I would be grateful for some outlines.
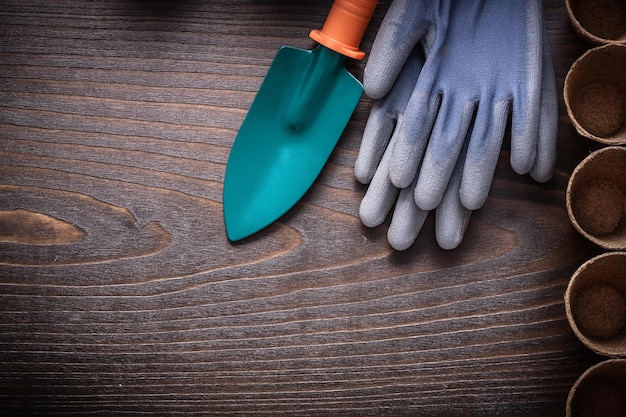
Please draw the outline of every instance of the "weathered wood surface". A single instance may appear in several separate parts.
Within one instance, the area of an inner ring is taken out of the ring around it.
[[[224,233],[221,200],[224,168],[233,139],[277,49],[284,44],[310,49],[309,30],[322,25],[331,1],[65,1],[29,2],[14,0],[0,3],[0,414],[11,415],[303,415],[563,416],[567,393],[577,377],[600,358],[589,353],[574,337],[564,315],[563,294],[571,272],[598,251],[576,233],[565,215],[564,190],[572,169],[595,146],[574,133],[560,101],[559,163],[555,178],[543,186],[511,172],[505,147],[488,203],[474,215],[464,242],[456,251],[443,251],[436,246],[431,218],[413,248],[396,254],[387,245],[384,227],[365,229],[356,215],[365,188],[356,182],[351,171],[370,104],[364,96],[328,165],[307,196],[278,223],[240,244],[229,244]],[[571,63],[588,47],[572,33],[562,1],[551,0],[544,6],[560,91]],[[362,46],[368,50],[389,1],[382,1]],[[351,62],[351,69],[360,79],[364,62]]]

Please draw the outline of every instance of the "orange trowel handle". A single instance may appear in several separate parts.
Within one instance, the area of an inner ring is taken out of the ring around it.
[[[335,0],[322,29],[311,31],[310,36],[312,39],[328,48],[348,57],[360,60],[364,58],[365,52],[359,50],[359,45],[366,30],[372,15],[377,5],[378,0]]]

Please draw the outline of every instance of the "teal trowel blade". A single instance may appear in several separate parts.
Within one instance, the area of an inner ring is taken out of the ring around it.
[[[225,173],[223,201],[226,232],[230,241],[237,241],[258,232],[278,219],[297,203],[312,185],[328,159],[350,118],[362,94],[362,84],[345,69],[345,57],[323,46],[319,46],[311,51],[288,47],[281,48],[276,55],[243,123],[232,147]]]

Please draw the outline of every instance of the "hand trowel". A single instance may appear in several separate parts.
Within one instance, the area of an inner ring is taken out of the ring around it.
[[[362,59],[366,54],[358,49],[378,0],[335,0],[322,29],[312,31],[309,36],[321,45],[312,50],[283,47],[278,51],[234,141],[226,168],[223,194],[224,218],[228,240],[237,241],[256,233],[278,219],[297,203],[312,185],[328,159],[346,126],[363,92],[362,84],[344,67],[346,58]]]

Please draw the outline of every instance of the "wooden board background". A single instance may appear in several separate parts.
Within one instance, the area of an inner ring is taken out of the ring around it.
[[[239,244],[229,244],[224,233],[221,199],[225,165],[234,137],[277,49],[283,44],[310,49],[309,30],[321,26],[332,1],[228,0],[141,1],[7,0],[0,2],[0,415],[324,415],[531,416],[564,416],[566,395],[579,374],[601,359],[585,349],[572,334],[564,315],[563,294],[572,271],[599,251],[575,232],[566,215],[564,193],[571,170],[596,146],[575,134],[560,100],[559,161],[554,179],[541,185],[510,171],[506,144],[487,205],[475,213],[462,246],[451,252],[436,247],[431,217],[415,245],[405,253],[392,252],[385,239],[386,226],[367,230],[356,216],[365,188],[354,180],[352,169],[371,102],[364,96],[321,177],[302,201],[279,222]],[[573,35],[562,0],[547,0],[544,5],[559,91],[570,64],[589,47]],[[362,46],[368,52],[389,1],[381,1]],[[350,62],[350,70],[361,79],[364,62]]]

